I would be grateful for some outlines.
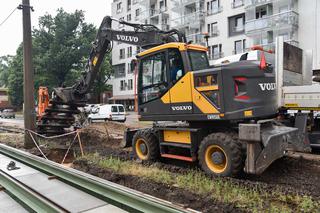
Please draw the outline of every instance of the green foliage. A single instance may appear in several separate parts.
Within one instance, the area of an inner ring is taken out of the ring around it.
[[[62,9],[58,9],[56,17],[47,14],[39,18],[39,26],[33,30],[32,34],[33,50],[33,65],[35,76],[35,92],[41,86],[47,86],[50,92],[54,87],[60,86],[63,84],[66,86],[72,86],[80,76],[84,70],[91,48],[91,44],[94,40],[96,35],[96,28],[91,24],[84,23],[84,12],[77,10],[73,13],[67,13]],[[10,59],[8,63],[3,59],[5,62],[0,61],[0,85],[4,85],[8,86],[11,101],[14,106],[21,106],[23,102],[23,59],[22,48],[18,47],[17,54]],[[99,85],[94,87],[96,92],[100,92],[106,90],[106,86],[107,77],[111,71],[110,57],[107,57],[101,69]],[[2,68],[1,64],[8,64],[7,68]],[[3,69],[9,72],[2,71]]]
[[[8,85],[9,69],[9,65],[12,59],[12,56],[8,55],[6,56],[1,56],[0,59],[0,87],[7,87]]]
[[[12,57],[12,59],[9,64],[9,70],[7,83],[9,91],[9,95],[11,103],[14,106],[22,106],[23,102],[23,53],[23,49],[21,45],[20,46],[16,51],[16,55]]]

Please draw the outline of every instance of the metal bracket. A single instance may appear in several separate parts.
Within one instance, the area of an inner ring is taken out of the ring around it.
[[[26,8],[24,7],[29,8],[30,8],[33,13],[34,11],[34,10],[33,6],[22,4],[20,4],[17,8],[17,9],[21,9],[19,10]]]
[[[7,170],[9,171],[21,169],[19,168],[21,167],[17,167],[15,162],[13,161],[11,161],[7,166]]]

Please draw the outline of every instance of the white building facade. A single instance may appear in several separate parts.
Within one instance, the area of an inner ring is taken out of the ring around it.
[[[172,28],[179,29],[185,32],[188,40],[192,40],[195,43],[208,46],[209,49],[208,54],[211,64],[216,60],[225,56],[242,53],[250,47],[254,45],[261,45],[268,49],[273,49],[276,36],[283,36],[285,41],[306,50],[313,50],[313,70],[320,70],[320,0],[114,0],[112,4],[112,17],[119,19],[123,19],[127,21],[145,23],[156,25],[159,29],[166,30]],[[135,81],[134,75],[130,69],[130,63],[139,49],[134,46],[114,42],[112,54],[112,61],[115,73],[112,80],[113,90],[113,96],[112,100],[117,103],[121,103],[132,108],[134,104]],[[115,28],[124,29],[131,29],[123,26],[114,26]]]

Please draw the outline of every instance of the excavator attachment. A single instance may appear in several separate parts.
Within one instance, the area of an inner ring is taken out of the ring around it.
[[[274,120],[261,120],[254,124],[239,124],[239,139],[244,143],[246,143],[246,152],[247,154],[244,172],[252,174],[260,174],[268,168],[272,162],[286,155],[287,151],[310,152],[311,150],[309,142],[299,128],[290,127],[284,126],[275,122]]]

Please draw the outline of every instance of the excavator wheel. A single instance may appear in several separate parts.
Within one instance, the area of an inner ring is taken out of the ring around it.
[[[243,155],[240,142],[234,139],[233,133],[212,133],[203,139],[200,145],[198,153],[199,163],[201,167],[207,174],[215,176],[236,176],[244,169],[244,164]]]
[[[159,157],[160,152],[159,147],[158,139],[155,135],[152,129],[143,129],[145,130],[140,130],[136,132],[133,138],[132,142],[133,152],[136,157],[145,162],[151,162],[157,160]]]

